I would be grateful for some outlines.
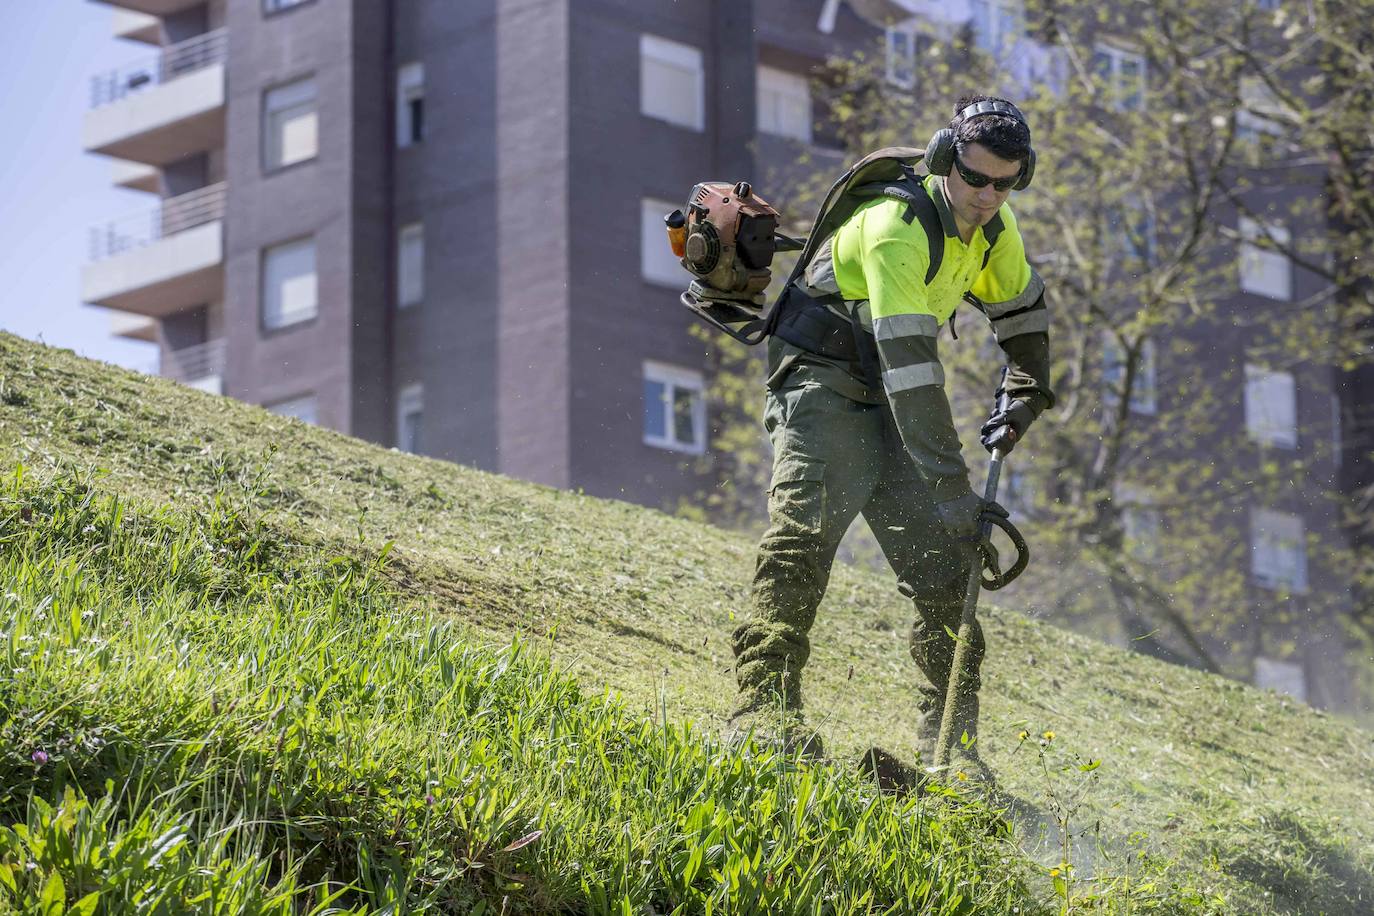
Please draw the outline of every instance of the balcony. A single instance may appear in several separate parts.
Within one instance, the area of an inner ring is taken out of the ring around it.
[[[112,161],[111,170],[111,180],[114,185],[130,189],[154,193],[159,193],[161,186],[161,173],[158,167],[117,159]]]
[[[83,270],[82,297],[85,302],[156,318],[164,317],[182,309],[221,299],[223,284],[223,217],[227,185],[221,183],[166,200],[156,209],[92,228],[90,240],[90,261]]]
[[[159,46],[162,42],[161,20],[154,16],[125,9],[114,9],[112,20],[112,32],[117,37]]]
[[[225,363],[225,342],[222,338],[208,341],[202,344],[169,351],[162,362],[161,375],[186,385],[214,394],[223,394],[223,375]]]
[[[166,48],[153,57],[91,79],[91,106],[83,125],[83,143],[85,150],[155,166],[164,165],[192,154],[224,145],[226,30],[221,29]]]
[[[157,343],[158,324],[156,320],[140,315],[121,312],[111,312],[110,317],[110,329],[113,336],[131,340],[140,340],[153,343]]]
[[[110,5],[119,8],[158,17],[162,17],[189,9],[203,3],[205,0],[103,0]]]

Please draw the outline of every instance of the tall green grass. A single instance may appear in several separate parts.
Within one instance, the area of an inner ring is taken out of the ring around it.
[[[605,913],[1038,913],[1052,910],[1028,888],[1028,868],[996,814],[973,802],[937,794],[894,801],[835,768],[806,766],[762,750],[743,755],[674,722],[635,719],[611,697],[586,695],[527,644],[475,647],[461,629],[388,591],[378,564],[318,555],[294,546],[216,492],[194,512],[146,511],[99,493],[92,479],[27,480],[21,467],[0,499],[0,896],[19,910],[48,913],[584,912]]]

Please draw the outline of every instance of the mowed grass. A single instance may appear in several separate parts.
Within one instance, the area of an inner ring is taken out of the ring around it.
[[[1373,891],[1374,742],[1369,734],[1276,696],[1111,649],[988,607],[983,752],[1003,787],[989,802],[1010,808],[1011,837],[979,803],[880,800],[841,767],[800,770],[774,758],[733,756],[711,743],[731,698],[727,633],[744,608],[754,551],[751,540],[649,511],[404,455],[0,334],[0,455],[26,477],[8,490],[13,517],[5,527],[6,620],[28,621],[24,646],[45,664],[11,664],[2,688],[7,823],[78,821],[155,838],[186,824],[175,862],[196,880],[260,892],[261,906],[384,908],[389,893],[459,913],[486,903],[512,911],[743,911],[922,912],[919,893],[938,911],[1033,912],[1061,906],[1122,912],[1366,913]],[[915,670],[904,654],[908,610],[884,576],[838,568],[819,620],[807,685],[813,715],[840,760],[874,743],[911,758]],[[219,573],[202,581],[171,576],[165,547],[143,548],[143,573],[105,563],[122,537],[208,545]],[[124,515],[59,548],[57,515],[33,507],[76,499],[105,519]],[[42,599],[63,587],[95,595],[75,638]],[[509,795],[461,793],[442,780],[456,772],[507,782],[525,803],[505,822]],[[478,716],[445,694],[447,676],[503,701],[502,712]],[[239,541],[216,542],[204,530],[233,516]],[[730,877],[728,832],[751,863]]]

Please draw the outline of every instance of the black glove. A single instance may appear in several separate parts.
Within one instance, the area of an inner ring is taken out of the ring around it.
[[[1008,454],[1017,442],[1021,439],[1036,417],[1036,412],[1026,399],[1012,399],[1008,408],[1004,411],[994,407],[993,413],[980,429],[980,441],[989,452],[999,449]],[[999,392],[997,401],[1002,400]]]
[[[969,490],[962,496],[937,504],[936,508],[941,521],[946,529],[954,538],[964,541],[973,541],[978,539],[981,533],[983,516],[987,514],[997,515],[1003,518],[1009,518],[1009,512],[997,502],[986,500]]]
[[[996,501],[988,501],[970,491],[961,496],[936,505],[937,512],[946,530],[965,548],[971,560],[974,554],[981,555],[984,567],[998,569],[998,553],[991,540],[991,530],[986,536],[982,536],[982,522],[986,515],[995,515],[1009,519],[1009,512]]]

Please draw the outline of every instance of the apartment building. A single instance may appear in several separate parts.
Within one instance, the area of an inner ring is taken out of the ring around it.
[[[748,178],[802,153],[839,167],[844,157],[817,135],[808,75],[830,55],[885,47],[888,80],[901,87],[916,80],[917,20],[971,30],[980,45],[1006,51],[1008,71],[1023,83],[1056,78],[1053,52],[1028,39],[1017,0],[944,4],[918,0],[387,0],[107,0],[116,36],[141,45],[127,68],[95,76],[83,137],[87,151],[111,157],[115,183],[150,193],[148,212],[95,227],[83,285],[85,301],[114,309],[114,333],[158,342],[163,375],[383,444],[557,486],[659,507],[700,488],[684,462],[709,448],[704,345],[687,332],[693,319],[676,302],[686,276],[665,245],[661,219],[697,180]],[[1256,366],[1246,371],[1244,423],[1233,440],[1282,449],[1316,448],[1294,431],[1326,427],[1333,442],[1340,405],[1326,369]],[[1305,536],[1338,537],[1332,513],[1289,505],[1252,507],[1255,598],[1343,586],[1309,575]],[[1290,266],[1267,253],[1246,249],[1236,308],[1300,295]],[[1313,688],[1317,660],[1261,655],[1256,678],[1326,705],[1343,705],[1334,687]],[[1126,85],[1143,76],[1144,62],[1127,49],[1104,43],[1097,63]],[[1159,525],[1145,509],[1131,522],[1138,535]],[[1153,410],[1153,385],[1132,409]]]

